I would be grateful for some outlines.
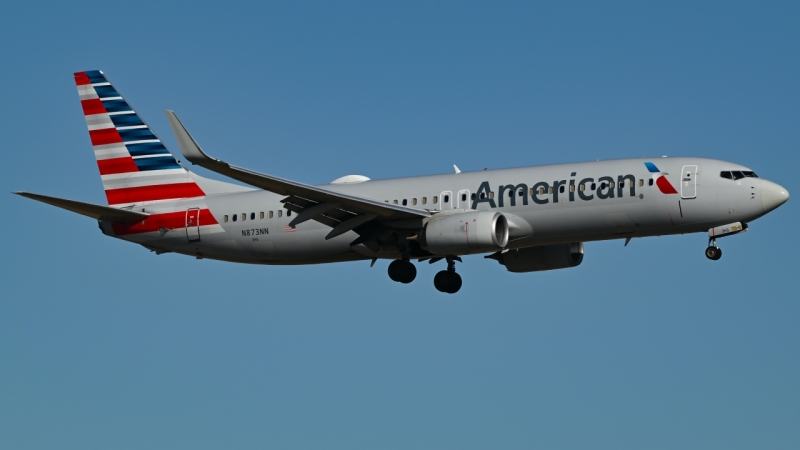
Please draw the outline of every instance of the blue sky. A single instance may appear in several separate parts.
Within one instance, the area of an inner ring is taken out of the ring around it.
[[[586,244],[585,262],[577,269],[513,275],[493,261],[468,256],[459,267],[465,286],[456,296],[439,295],[430,283],[439,266],[420,263],[417,282],[400,286],[388,280],[385,262],[296,267],[255,267],[161,254],[102,236],[94,221],[9,194],[24,190],[100,203],[105,201],[72,79],[72,72],[101,68],[172,149],[177,149],[162,110],[173,108],[207,151],[237,165],[309,183],[324,183],[351,172],[379,178],[469,170],[641,156],[704,156],[742,163],[797,195],[800,134],[800,6],[797,2],[538,3],[244,3],[84,2],[9,3],[0,16],[0,127],[4,140],[0,236],[3,260],[0,308],[0,447],[17,449],[96,448],[797,448],[800,444],[800,342],[795,199],[751,225],[749,232],[719,241],[726,253],[718,263],[705,260],[703,234]]]

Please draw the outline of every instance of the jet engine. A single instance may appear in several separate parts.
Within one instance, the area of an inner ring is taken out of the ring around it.
[[[422,232],[420,241],[423,248],[436,255],[455,255],[475,253],[482,253],[500,250],[507,245],[509,237],[509,228],[508,223],[504,215],[498,212],[484,211],[473,211],[446,215],[429,221]]]
[[[581,264],[584,254],[584,247],[583,242],[578,243],[546,245],[518,249],[495,253],[486,257],[496,260],[511,272],[520,273],[575,267]]]

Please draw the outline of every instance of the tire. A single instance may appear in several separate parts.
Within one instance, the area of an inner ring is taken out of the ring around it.
[[[406,284],[412,282],[416,277],[417,270],[413,264],[407,261],[400,260],[396,260],[389,264],[388,273],[389,277],[394,281]]]
[[[717,248],[716,256],[712,259],[715,261],[720,259],[722,255],[722,251],[721,248]]]
[[[451,272],[449,275],[449,281],[450,283],[448,287],[449,288],[446,292],[450,294],[453,294],[459,291],[462,286],[462,279],[459,274],[455,272]]]
[[[721,256],[721,251],[718,247],[709,246],[705,251],[705,256],[710,260],[718,260]]]
[[[447,292],[448,284],[449,286],[448,279],[448,271],[444,270],[437,273],[434,278],[434,285],[437,290],[441,292]]]

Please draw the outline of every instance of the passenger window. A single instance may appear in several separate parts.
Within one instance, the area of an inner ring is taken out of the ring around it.
[[[224,215],[223,218],[223,222],[226,222],[224,223],[228,222],[228,215]]]
[[[579,184],[579,190],[581,191],[585,191],[585,184],[581,184],[580,186]]]
[[[450,200],[449,195],[445,195],[444,197],[443,195],[443,203],[449,203]]]
[[[524,197],[525,194],[523,190],[521,188],[518,192],[518,196],[520,197]]]
[[[529,194],[531,197],[534,196],[535,190],[532,188],[529,189]]]
[[[651,186],[653,186],[654,182],[655,181],[651,178],[652,179],[649,179],[648,185]]]
[[[232,216],[232,221],[235,222],[237,221],[238,216],[239,215],[235,214],[233,215]]]
[[[570,185],[569,189],[571,193],[572,192],[575,192],[575,185]]]
[[[639,184],[638,182],[639,187],[642,187],[644,185],[644,181],[643,179],[639,179]]]
[[[467,197],[466,194],[461,194],[461,201],[466,201]]]
[[[476,195],[477,194],[473,193],[471,195],[471,200],[475,200],[476,199]]]
[[[494,191],[490,191],[489,193],[489,197],[490,199],[494,199],[495,195]]]
[[[545,192],[545,191],[544,187],[539,187],[538,191],[539,195],[543,195]]]
[[[744,174],[742,172],[738,171],[732,171],[732,174],[734,178],[734,180],[738,180],[744,178]]]
[[[624,180],[622,181],[620,181],[620,185],[619,186],[620,188],[624,188],[625,187],[625,183]]]
[[[486,196],[487,195],[483,192],[481,192],[480,197],[480,199],[484,199]]]
[[[609,184],[609,188],[612,189],[615,187],[615,183],[614,182],[610,182]]]
[[[282,210],[278,210],[277,213],[278,218],[282,217]]]
[[[260,212],[259,215],[259,219],[264,219],[264,212]]]
[[[402,205],[405,206],[407,206],[408,202],[407,203],[407,199],[403,199],[402,201]]]
[[[596,190],[596,183],[592,183],[591,185],[591,189],[592,191]]]
[[[432,204],[437,204],[438,202],[438,196],[433,196],[432,199]]]
[[[398,204],[398,200],[394,199],[396,200],[393,200],[393,204]]]
[[[252,212],[250,218],[251,220],[255,220],[255,214],[256,213]]]
[[[756,174],[752,171],[743,171],[742,173],[747,177],[754,178],[758,178],[757,174]]]
[[[427,204],[427,197],[422,197],[422,199],[421,200],[423,205]]]
[[[550,194],[554,193],[553,192],[553,187],[551,187],[553,186],[549,187],[548,192]]]
[[[292,211],[291,210],[287,210],[287,217],[290,217],[292,215]]]
[[[566,192],[565,191],[565,189],[564,185],[561,185],[559,188],[559,192],[562,193]]]
[[[417,205],[417,200],[418,199],[414,198],[412,200],[412,205]]]
[[[242,213],[241,216],[241,220],[244,221],[247,219],[247,215],[246,213]]]

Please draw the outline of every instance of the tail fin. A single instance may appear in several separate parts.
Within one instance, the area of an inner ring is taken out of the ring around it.
[[[109,206],[121,207],[137,203],[205,196],[204,192],[185,169],[179,164],[158,138],[99,70],[74,73],[75,80]]]

